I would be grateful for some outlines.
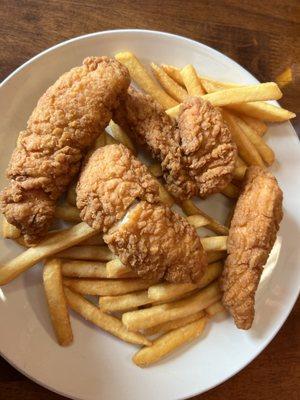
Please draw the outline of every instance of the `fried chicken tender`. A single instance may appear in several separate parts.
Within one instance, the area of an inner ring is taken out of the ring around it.
[[[159,202],[159,187],[157,182],[152,176],[145,165],[135,158],[128,148],[121,144],[114,144],[105,146],[96,150],[90,157],[83,169],[80,176],[76,191],[77,193],[77,206],[81,212],[80,214],[82,219],[95,229],[106,232],[110,227],[124,216],[128,208],[137,199],[143,199],[151,203]]]
[[[129,212],[124,222],[111,229],[103,238],[113,252],[118,255],[123,264],[130,268],[143,278],[158,280],[164,279],[171,282],[183,283],[184,282],[196,282],[200,280],[207,265],[207,259],[199,238],[195,229],[183,218],[164,205],[153,205],[146,202],[142,201]]]
[[[130,88],[129,88],[127,96],[115,113],[114,118],[128,133],[136,141],[151,152],[152,156],[161,163],[167,187],[173,196],[182,200],[198,195],[204,197],[222,190],[230,182],[236,159],[237,150],[227,126],[223,120],[221,112],[206,101],[196,97],[188,97],[181,106],[180,114],[177,122],[167,115],[161,106],[149,96]]]
[[[255,293],[257,289],[263,268],[273,247],[282,217],[282,203],[283,195],[274,176],[260,167],[249,167],[247,171],[243,190],[238,200],[230,227],[227,245],[228,254],[222,278],[223,303],[230,311],[238,328],[243,329],[250,329],[254,318]]]
[[[82,66],[74,68],[60,77],[45,93],[40,99],[28,121],[26,130],[21,132],[7,171],[7,175],[11,182],[9,187],[4,190],[1,196],[1,209],[10,223],[18,227],[25,236],[26,242],[33,242],[46,233],[53,218],[56,199],[64,192],[74,176],[79,170],[82,158],[111,118],[112,112],[118,105],[120,97],[126,92],[130,82],[130,78],[127,69],[114,59],[106,57],[90,57],[85,59]]]

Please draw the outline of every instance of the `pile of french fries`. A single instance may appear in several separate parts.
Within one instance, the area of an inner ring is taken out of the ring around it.
[[[209,265],[199,284],[173,284],[165,282],[156,283],[139,278],[117,258],[106,246],[100,233],[81,221],[79,211],[76,207],[76,181],[70,188],[63,203],[57,206],[55,215],[57,219],[70,223],[69,228],[51,232],[38,245],[29,248],[0,268],[0,285],[6,284],[39,262],[44,260],[43,281],[51,319],[58,343],[63,346],[69,345],[74,339],[68,309],[73,310],[91,323],[126,342],[142,346],[133,357],[133,362],[140,367],[146,367],[158,361],[178,348],[200,336],[210,318],[225,311],[220,301],[221,293],[218,282],[226,255],[228,228],[233,210],[228,217],[228,226],[223,225],[197,207],[192,200],[183,201],[180,205],[189,223],[196,228],[205,227],[216,235],[201,238],[202,245],[207,253]],[[245,86],[217,81],[198,74],[191,64],[181,69],[173,66],[151,64],[153,78],[132,52],[122,52],[114,56],[128,68],[132,79],[139,87],[159,102],[170,116],[175,118],[179,111],[179,104],[189,95],[201,96],[221,109],[238,149],[239,154],[234,174],[234,181],[226,187],[222,194],[234,199],[239,196],[239,186],[249,165],[271,166],[275,159],[275,154],[262,137],[267,130],[266,122],[282,122],[294,117],[293,113],[265,102],[280,98],[282,94],[277,84],[272,82],[263,84]],[[103,132],[95,143],[94,150],[99,147],[120,142],[137,153],[132,141],[118,125],[111,121],[109,125],[110,133]],[[160,165],[153,162],[148,168],[160,185],[160,199],[164,203],[171,207],[175,202],[160,180],[162,173]],[[13,240],[22,246],[26,246],[19,230],[3,219],[2,237]],[[94,302],[89,297],[94,295]]]

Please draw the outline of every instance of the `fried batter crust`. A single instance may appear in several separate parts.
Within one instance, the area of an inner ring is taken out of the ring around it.
[[[148,171],[147,167],[142,164],[126,147],[121,144],[117,145],[115,144],[100,148],[93,153],[87,162],[82,171],[77,187],[77,206],[81,211],[81,218],[91,226],[96,229],[106,232],[113,224],[122,218],[131,204],[137,199],[142,199],[152,203],[159,202],[159,187],[157,182]]]
[[[52,221],[56,199],[64,192],[74,176],[78,172],[83,156],[99,134],[110,121],[113,109],[118,105],[120,95],[126,91],[129,85],[130,79],[127,69],[115,60],[107,57],[90,57],[85,59],[82,66],[75,68],[61,76],[45,93],[40,99],[28,121],[26,130],[21,131],[6,174],[11,181],[10,186],[3,191],[1,198],[1,208],[8,221],[20,229],[28,242],[33,242],[45,233]]]
[[[255,293],[265,264],[276,239],[276,235],[283,215],[282,210],[282,202],[283,196],[276,180],[272,174],[259,167],[249,167],[246,174],[244,188],[238,200],[230,228],[227,246],[228,254],[222,278],[223,303],[230,311],[238,328],[247,330],[251,327],[254,317]]]
[[[103,238],[113,252],[118,255],[123,264],[135,271],[140,277],[144,278],[157,280],[164,279],[171,282],[198,282],[201,278],[207,265],[207,259],[196,231],[187,221],[164,205],[155,205],[144,202],[140,202],[128,215],[126,221],[113,228]]]

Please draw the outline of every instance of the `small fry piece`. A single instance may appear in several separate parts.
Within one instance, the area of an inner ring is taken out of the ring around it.
[[[186,325],[192,322],[196,321],[205,316],[205,312],[204,311],[200,311],[200,312],[175,320],[166,322],[152,327],[143,331],[143,333],[147,336],[151,336],[160,333],[162,334],[181,327]]]
[[[123,323],[129,330],[136,331],[149,328],[167,321],[175,320],[198,312],[206,308],[221,298],[221,292],[218,283],[216,282],[211,284],[197,293],[181,300],[180,300],[135,311],[127,312],[123,314],[122,319]]]
[[[121,261],[117,258],[108,262],[107,262],[106,266],[107,274],[108,278],[126,278],[137,277],[137,276],[132,270],[127,267],[124,266]]]
[[[69,188],[67,192],[67,202],[72,206],[76,207],[76,196],[77,198],[76,191],[76,182],[69,187]]]
[[[106,131],[102,131],[96,140],[93,147],[92,151],[96,150],[97,149],[106,145]]]
[[[223,194],[228,197],[234,199],[238,198],[240,192],[238,187],[231,183],[229,183],[222,191]]]
[[[99,307],[104,311],[109,312],[130,310],[140,306],[148,304],[153,302],[153,300],[149,299],[147,290],[116,296],[105,296],[99,297]]]
[[[138,366],[143,368],[148,366],[158,361],[185,344],[189,343],[199,337],[202,333],[205,327],[208,319],[204,317],[199,320],[184,326],[171,331],[160,337],[154,341],[151,347],[145,347],[140,350],[135,354],[133,358],[133,362]]]
[[[159,193],[160,201],[170,207],[172,207],[172,206],[175,202],[174,198],[171,195],[165,188],[163,184],[158,180],[157,180],[159,187]]]
[[[80,214],[78,209],[75,207],[65,204],[66,205],[61,205],[56,207],[55,212],[55,217],[59,219],[61,219],[68,222],[74,222],[76,223],[81,222]]]
[[[151,300],[156,301],[164,301],[174,299],[184,294],[192,291],[196,289],[200,289],[206,286],[216,279],[220,276],[223,269],[223,263],[219,262],[208,265],[208,266],[202,278],[199,283],[195,284],[186,283],[176,284],[163,282],[150,286],[148,290],[148,296]]]
[[[209,225],[210,221],[205,217],[201,215],[197,214],[189,216],[186,218],[190,225],[191,225],[196,228],[196,229],[204,226]]]
[[[223,235],[228,235],[228,228],[222,225],[218,222],[209,216],[200,209],[194,204],[192,200],[184,200],[181,205],[182,209],[187,216],[196,215],[200,215],[208,219],[210,223],[205,227],[216,233]]]
[[[236,160],[236,164],[238,167],[243,166],[247,166],[247,165],[244,161],[243,159],[238,156],[237,156]]]
[[[153,163],[155,164],[150,165],[148,168],[150,172],[153,176],[157,178],[162,176],[163,172],[162,171],[161,164],[157,163]]]
[[[243,166],[243,165],[241,166],[236,166],[233,172],[233,175],[234,179],[241,180],[243,180],[244,177],[247,169],[247,166]]]
[[[227,251],[211,251],[207,253],[207,257],[208,261],[209,264],[213,263],[217,261],[219,261],[227,257]]]
[[[205,251],[216,251],[227,250],[227,240],[228,236],[211,236],[213,237],[209,237],[201,238],[201,242],[203,247]]]
[[[104,313],[97,307],[88,301],[80,295],[74,292],[67,288],[64,288],[65,294],[69,305],[72,309],[83,317],[83,318],[99,327],[124,341],[135,344],[143,345],[147,346],[151,346],[152,343],[144,336],[138,333],[129,332],[124,326],[120,320],[110,315]]]
[[[177,103],[174,99],[167,94],[152,78],[136,57],[135,55],[130,52],[121,52],[115,55],[116,59],[128,68],[132,80],[136,82],[140,88],[153,97],[157,101],[161,104],[163,108],[167,109],[176,105]]]
[[[203,89],[200,81],[193,65],[189,64],[184,67],[180,72],[183,82],[186,88],[189,95],[194,96],[200,96],[206,93]]]
[[[87,239],[82,242],[81,242],[77,245],[82,246],[103,246],[105,243],[102,236],[98,235]]]
[[[250,103],[234,104],[229,105],[229,108],[240,113],[245,114],[254,118],[269,122],[283,122],[296,117],[296,114],[285,109],[268,103],[262,102],[248,102]]]
[[[60,260],[56,259],[52,259],[45,262],[43,273],[43,277],[44,287],[51,319],[58,343],[62,346],[66,346],[73,342],[73,335],[68,311],[62,283],[61,269]]]
[[[105,144],[107,145],[116,144],[120,143],[115,139],[114,138],[114,137],[105,131]]]
[[[263,136],[266,132],[268,128],[268,126],[262,121],[258,119],[250,117],[246,115],[240,115],[240,116],[244,121],[247,124],[254,130],[256,131],[256,132],[259,136]]]
[[[109,250],[107,246],[74,246],[63,251],[57,254],[57,257],[62,258],[72,259],[79,260],[84,260],[105,261],[109,261],[115,258],[115,255]]]
[[[275,78],[276,83],[277,83],[280,88],[284,87],[292,83],[293,79],[292,69],[289,67],[287,67],[284,71]]]
[[[185,86],[180,72],[181,70],[180,68],[170,65],[162,64],[161,67],[168,75],[180,85],[184,87]]]
[[[67,279],[67,278],[63,280],[63,284],[68,287],[72,290],[79,293],[86,295],[114,296],[120,295],[137,291],[143,290],[148,288],[153,282],[140,279],[99,280],[91,279]]]
[[[112,135],[114,139],[121,143],[128,148],[135,154],[136,154],[136,150],[130,138],[120,126],[116,124],[112,119],[109,124],[110,130],[111,128]]]
[[[178,102],[183,102],[185,98],[186,98],[188,94],[186,90],[179,85],[160,67],[154,63],[151,63],[152,72],[158,81],[167,93]]]
[[[29,248],[25,251],[1,267],[0,268],[0,286],[8,283],[40,261],[67,248],[77,244],[82,241],[97,234],[98,232],[85,223],[82,222],[66,230],[61,231],[54,235],[41,241],[38,246]]]
[[[217,314],[218,313],[222,312],[226,312],[226,310],[222,303],[219,301],[215,303],[206,308],[205,311],[208,315],[209,316],[211,317]]]
[[[21,234],[21,231],[16,227],[8,222],[4,216],[2,216],[2,237],[4,238],[11,239],[15,239],[20,238]]]
[[[66,277],[79,278],[107,278],[106,263],[97,262],[70,260],[62,260],[62,275]]]

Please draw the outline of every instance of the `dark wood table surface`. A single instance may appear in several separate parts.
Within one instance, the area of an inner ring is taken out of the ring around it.
[[[41,51],[64,40],[87,33],[118,28],[135,28],[159,30],[183,35],[207,44],[234,59],[262,81],[271,81],[288,66],[292,66],[295,74],[293,83],[284,90],[285,95],[280,104],[295,112],[300,112],[299,68],[300,58],[300,2],[296,0],[251,0],[189,1],[175,0],[165,1],[129,0],[125,1],[105,0],[97,1],[85,0],[36,1],[0,0],[0,58],[1,62],[0,79],[2,80],[17,67]],[[252,400],[263,399],[281,400],[285,398],[295,400],[300,398],[300,302],[298,301],[282,329],[265,350],[247,367],[237,375],[213,390],[195,398],[203,400],[234,399]],[[14,399],[27,400],[39,399],[48,400],[64,398],[33,383],[0,358],[0,400]],[[300,134],[299,118],[292,122]]]

